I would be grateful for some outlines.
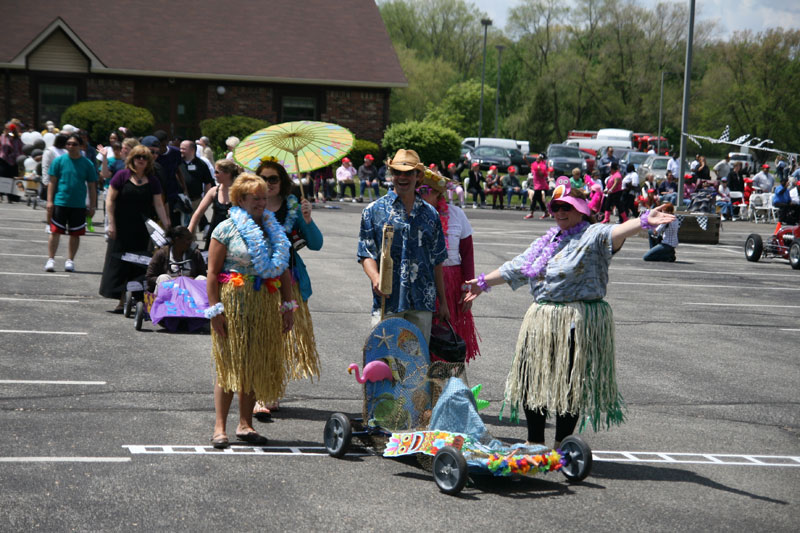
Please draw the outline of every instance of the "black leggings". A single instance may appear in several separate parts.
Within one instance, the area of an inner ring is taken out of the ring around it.
[[[486,204],[486,196],[483,189],[480,187],[470,187],[469,191],[473,196],[473,203],[478,203],[478,198],[479,196],[482,204]]]
[[[534,190],[534,191],[530,206],[530,212],[533,213],[538,202],[545,214],[548,213],[546,205],[544,199],[546,190]]]
[[[542,443],[546,440],[544,436],[547,416],[548,412],[546,408],[539,410],[531,410],[525,407],[527,403],[527,396],[523,400],[523,408],[526,418],[528,432],[527,441],[533,443]],[[566,415],[556,415],[556,429],[555,440],[559,442],[573,433],[579,419],[579,415],[564,414]],[[571,373],[574,359],[574,330],[572,330],[570,335],[569,358],[569,368],[568,372]]]

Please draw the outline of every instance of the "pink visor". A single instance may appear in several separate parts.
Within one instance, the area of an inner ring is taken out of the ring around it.
[[[580,199],[569,195],[570,189],[570,181],[568,177],[564,176],[560,176],[556,181],[556,186],[551,200],[547,208],[552,212],[550,208],[554,202],[562,202],[570,204],[579,212],[589,217],[591,213],[586,200]]]

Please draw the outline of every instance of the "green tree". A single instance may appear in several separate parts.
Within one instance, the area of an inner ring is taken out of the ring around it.
[[[109,133],[118,127],[124,125],[133,136],[141,136],[151,133],[154,125],[154,117],[149,110],[122,102],[113,100],[98,100],[77,103],[66,109],[61,118],[61,123],[69,123],[81,129],[88,131],[91,139],[98,141],[107,139]]]
[[[448,88],[455,82],[457,75],[452,65],[443,59],[434,57],[427,59],[420,57],[417,51],[401,46],[396,46],[397,55],[409,84],[407,88],[396,89],[392,90],[390,105],[390,119],[391,123],[412,120],[422,120],[432,104],[443,98]]]
[[[217,157],[225,153],[226,149],[225,140],[231,136],[237,137],[241,140],[250,134],[258,130],[270,126],[269,122],[260,119],[238,115],[232,115],[221,117],[207,119],[200,122],[200,126],[202,135],[209,137],[213,149]]]
[[[425,122],[438,124],[455,131],[463,137],[478,135],[479,127],[481,84],[479,80],[469,80],[453,86],[448,90],[443,100],[433,107],[425,117]],[[494,121],[494,103],[496,91],[487,84],[484,89],[483,135],[489,137]]]

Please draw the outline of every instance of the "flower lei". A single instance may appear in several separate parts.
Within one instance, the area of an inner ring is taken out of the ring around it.
[[[265,210],[263,220],[264,234],[258,227],[250,215],[242,208],[235,206],[230,208],[229,215],[245,243],[255,270],[261,278],[276,278],[288,267],[290,244],[283,229],[277,222],[271,211]],[[268,238],[268,243],[264,238],[265,233]]]
[[[283,226],[284,230],[287,234],[290,233],[298,217],[299,207],[298,209],[299,204],[296,197],[293,195],[289,195],[287,198],[287,214]]]
[[[560,231],[557,226],[553,227],[542,237],[536,240],[531,249],[525,258],[527,264],[523,266],[521,270],[523,274],[530,278],[536,278],[542,272],[564,238],[577,234],[585,230],[589,223],[583,220],[582,222],[564,231]]]
[[[445,237],[446,248],[449,248],[449,243],[447,235],[449,224],[449,209],[447,201],[441,196],[436,207],[439,214],[440,221],[442,226],[443,233]]]

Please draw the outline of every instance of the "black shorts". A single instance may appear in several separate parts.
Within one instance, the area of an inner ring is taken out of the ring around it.
[[[51,233],[66,234],[79,236],[85,234],[86,228],[86,208],[77,208],[55,205],[53,211],[53,215],[50,224],[50,229]]]

